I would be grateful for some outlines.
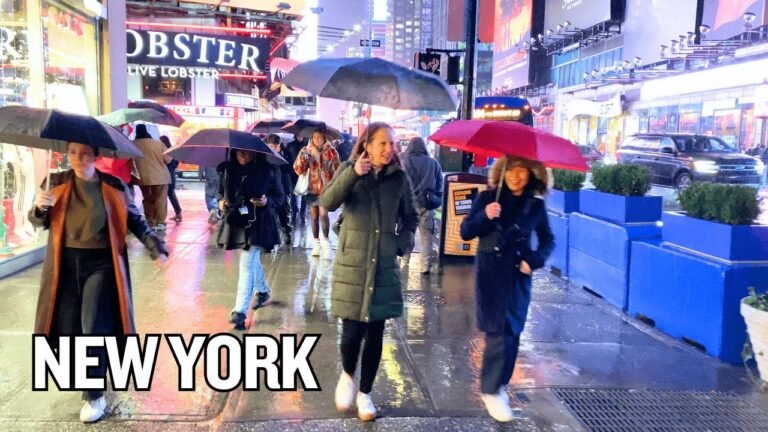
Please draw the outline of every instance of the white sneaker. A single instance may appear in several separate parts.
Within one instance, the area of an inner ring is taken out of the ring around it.
[[[482,394],[482,399],[489,414],[492,418],[499,422],[509,422],[514,419],[514,415],[508,402],[505,402],[503,397],[498,394]]]
[[[328,239],[325,239],[320,241],[321,247],[322,257],[326,259],[332,258],[331,257],[331,250],[330,243]]]
[[[320,256],[321,252],[321,245],[320,241],[318,239],[314,240],[314,245],[311,252],[311,256],[316,257]]]
[[[375,420],[377,412],[375,407],[369,394],[358,392],[356,400],[358,409],[358,416],[361,420],[366,421],[371,421]]]
[[[347,411],[353,404],[356,391],[356,386],[353,377],[344,372],[342,372],[335,391],[335,403],[338,411]]]
[[[498,395],[504,402],[505,404],[509,404],[510,400],[510,397],[507,390],[509,386],[505,385],[503,385],[499,387]]]
[[[101,419],[105,413],[106,403],[105,397],[101,396],[100,398],[93,400],[85,402],[81,410],[80,415],[80,420],[85,423],[90,423],[95,422]]]

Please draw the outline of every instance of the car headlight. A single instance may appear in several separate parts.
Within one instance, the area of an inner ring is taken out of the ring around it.
[[[755,168],[757,172],[758,175],[764,175],[765,171],[765,165],[761,160],[757,159],[756,162]]]
[[[719,167],[718,167],[716,162],[705,160],[700,161],[694,161],[693,164],[696,171],[703,174],[715,174],[719,171]]]

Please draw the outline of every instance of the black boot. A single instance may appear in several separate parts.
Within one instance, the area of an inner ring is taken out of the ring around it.
[[[246,318],[245,314],[237,312],[232,312],[230,316],[229,322],[233,325],[234,330],[245,330],[245,318]]]

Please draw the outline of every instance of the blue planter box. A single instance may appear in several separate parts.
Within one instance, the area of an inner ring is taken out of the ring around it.
[[[552,212],[548,212],[550,227],[554,236],[555,247],[552,252],[547,262],[550,267],[558,272],[561,277],[568,277],[568,246],[569,216]]]
[[[579,203],[580,191],[571,191],[567,192],[551,189],[548,193],[546,199],[546,204],[548,209],[554,212],[565,214],[571,213],[579,210]]]
[[[592,190],[580,190],[579,212],[591,216],[620,224],[654,222],[661,220],[662,196],[624,196],[605,193]]]
[[[630,267],[631,241],[636,240],[659,241],[662,229],[655,223],[630,225],[626,226],[613,223],[576,212],[569,215],[569,223],[568,278],[574,285],[586,288],[598,294],[610,303],[623,310],[627,310],[628,296],[628,283]]]
[[[689,217],[683,213],[671,212],[665,212],[662,217],[663,224],[662,235],[662,241],[729,261],[761,261],[768,260],[768,226],[758,225],[730,225]]]
[[[748,294],[747,288],[753,286],[760,292],[765,292],[768,287],[768,263],[729,264],[722,261],[691,254],[669,246],[635,242],[632,246],[628,312],[633,315],[641,315],[655,321],[656,328],[670,335],[704,347],[707,353],[729,363],[740,364],[742,360],[740,355],[746,336],[746,328],[740,312],[740,300]]]

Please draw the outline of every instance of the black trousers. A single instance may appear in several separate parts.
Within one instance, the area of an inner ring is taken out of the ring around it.
[[[518,354],[520,341],[520,335],[515,335],[511,330],[507,323],[504,333],[486,333],[486,337],[481,374],[481,392],[485,394],[494,394],[498,392],[500,386],[508,384],[512,376]]]
[[[286,233],[290,234],[292,232],[292,228],[290,222],[290,205],[287,201],[286,203],[278,207],[276,210],[280,225]]]
[[[175,170],[171,172],[171,182],[168,188],[168,197],[170,201],[176,215],[180,215],[182,211],[178,198],[175,191],[177,176]]]
[[[299,196],[295,194],[291,194],[291,220],[294,226],[300,221],[302,222],[305,220],[307,209],[307,204],[306,200],[303,196]]]
[[[343,326],[340,348],[343,368],[348,375],[354,376],[363,338],[365,338],[361,361],[361,375],[359,391],[366,394],[371,392],[380,362],[382,353],[384,328],[385,321],[373,321],[368,323],[345,319],[341,321]]]
[[[110,249],[82,249],[64,248],[61,260],[61,268],[53,327],[53,336],[64,335],[76,336],[83,335],[116,335],[119,323],[116,279]],[[99,357],[99,366],[88,367],[87,376],[93,378],[107,378],[107,363],[106,350],[102,348],[89,349],[89,356]],[[83,391],[83,400],[95,400],[103,395],[103,391],[97,390]]]

